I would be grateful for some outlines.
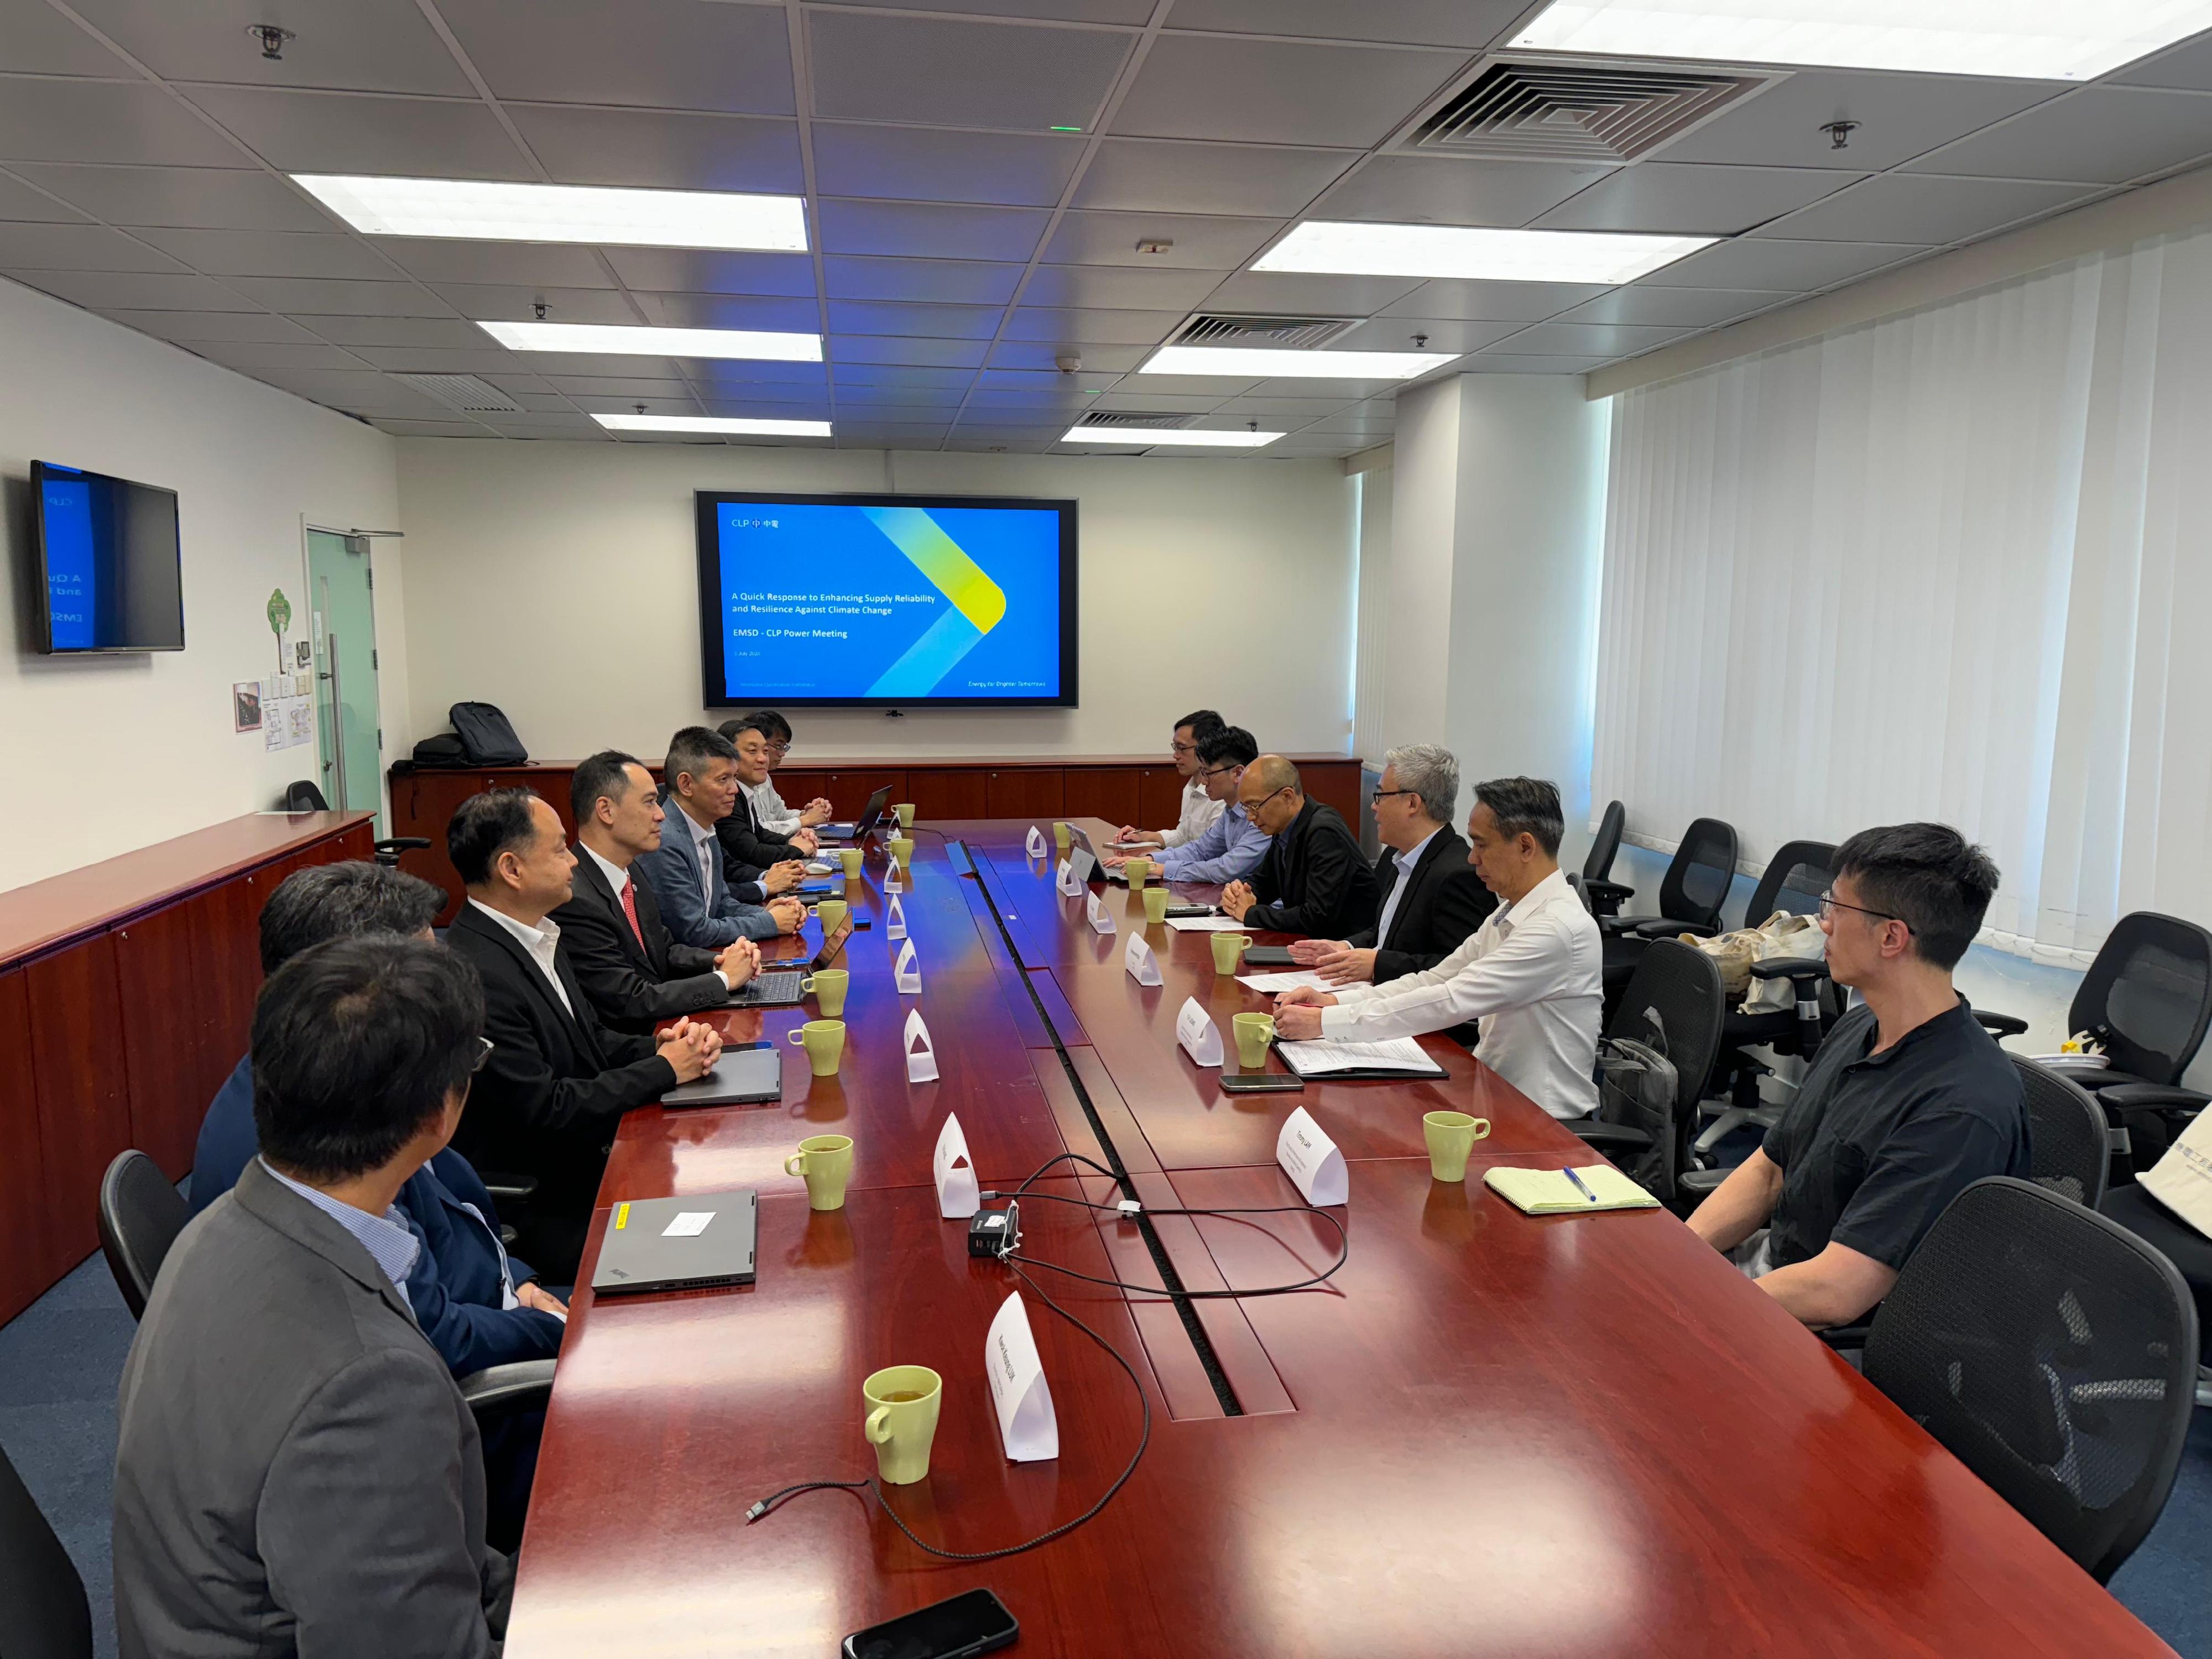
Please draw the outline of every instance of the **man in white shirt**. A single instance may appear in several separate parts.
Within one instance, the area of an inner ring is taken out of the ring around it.
[[[1171,738],[1171,757],[1176,771],[1184,780],[1178,823],[1165,831],[1146,831],[1127,824],[1119,830],[1116,839],[1126,844],[1170,848],[1184,846],[1204,836],[1224,811],[1224,803],[1207,790],[1202,774],[1198,745],[1224,728],[1225,723],[1218,712],[1203,708],[1184,717],[1174,727]]]
[[[1476,1056],[1556,1117],[1572,1120],[1594,1111],[1598,1098],[1593,1076],[1602,1006],[1602,941],[1599,928],[1559,870],[1556,859],[1564,828],[1559,792],[1548,781],[1518,777],[1478,783],[1468,830],[1473,861],[1483,881],[1500,899],[1500,906],[1474,935],[1433,968],[1381,985],[1351,985],[1332,994],[1301,987],[1278,997],[1277,1035],[1289,1040],[1377,1041],[1441,1030],[1473,1018],[1481,1022]]]
[[[787,757],[794,734],[788,720],[775,710],[760,710],[736,722],[726,722],[719,729],[734,743],[737,738],[732,726],[755,726],[769,738],[769,776],[756,783],[741,782],[741,790],[752,805],[755,818],[764,830],[787,836],[830,821],[835,811],[828,799],[817,796],[797,811],[786,805],[776,789],[773,775]]]

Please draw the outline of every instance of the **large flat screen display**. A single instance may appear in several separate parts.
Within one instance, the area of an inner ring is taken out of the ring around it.
[[[34,545],[37,550],[36,597],[41,649],[54,653],[182,650],[184,643],[177,497],[173,491],[36,460],[31,473]]]
[[[704,695],[706,706],[1076,706],[1077,700],[1077,512],[1075,501],[998,497],[700,492],[696,495]]]

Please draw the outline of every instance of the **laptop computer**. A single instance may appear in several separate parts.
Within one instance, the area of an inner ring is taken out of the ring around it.
[[[1072,874],[1078,884],[1085,884],[1103,872],[1103,867],[1086,832],[1079,827],[1071,827],[1068,860]]]
[[[825,823],[815,828],[817,839],[860,841],[873,831],[883,817],[890,792],[890,786],[883,786],[872,793],[860,818],[851,823]]]
[[[663,1095],[659,1103],[664,1108],[678,1109],[773,1103],[781,1099],[781,1049],[772,1046],[764,1048],[726,1048],[707,1074],[690,1083],[680,1085]]]
[[[596,1296],[729,1286],[752,1283],[756,1278],[757,1194],[750,1188],[719,1193],[617,1203],[604,1237],[592,1280]]]
[[[830,965],[854,930],[854,918],[849,911],[836,929],[824,941],[814,957],[803,963],[764,966],[754,977],[732,992],[723,1006],[732,1007],[769,1007],[796,1006],[802,1000],[801,984],[806,975]]]

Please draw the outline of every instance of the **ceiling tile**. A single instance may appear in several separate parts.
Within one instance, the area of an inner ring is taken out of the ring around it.
[[[649,325],[659,326],[746,329],[812,333],[820,332],[821,318],[819,304],[810,297],[640,293],[634,296]]]
[[[1653,161],[1620,169],[1533,222],[1540,228],[1729,235],[1738,234],[1834,192],[1860,176],[1832,170],[1678,164]]]
[[[87,216],[75,208],[57,200],[15,178],[0,173],[0,222],[83,222]]]
[[[376,247],[360,237],[337,233],[279,233],[216,229],[144,228],[137,234],[204,273],[218,276],[239,275],[339,277],[389,281],[397,274]]]
[[[827,198],[818,203],[820,240],[824,252],[1022,262],[1029,259],[1050,216],[1042,210]]]
[[[331,279],[240,276],[226,279],[240,292],[271,310],[297,315],[377,315],[396,317],[434,318],[449,315],[449,308],[437,295],[412,283],[399,281],[351,281]]]
[[[919,424],[848,422],[842,418],[842,413],[836,423],[836,434],[841,444],[881,443],[895,447],[934,448],[950,430],[943,422]]]
[[[2046,213],[2098,192],[2078,185],[1993,179],[1892,174],[1873,178],[1771,225],[1775,236],[1793,239],[1938,245],[1975,238],[2014,222]]]
[[[1272,384],[1255,378],[1222,375],[1133,374],[1121,388],[1136,398],[1147,398],[1158,395],[1190,396],[1210,396],[1219,400],[1249,393],[1262,385]]]
[[[804,186],[795,121],[762,117],[516,105],[507,106],[526,141],[556,183],[795,193]]]
[[[1355,6],[1340,0],[1179,0],[1169,20],[1174,28],[1333,38],[1355,40],[1479,47],[1490,44],[1528,9],[1526,0],[1362,0]]]
[[[489,109],[481,103],[253,88],[191,86],[184,93],[274,167],[286,172],[357,173],[396,176],[507,179],[532,178],[527,164]]]
[[[1419,278],[1311,275],[1301,273],[1243,271],[1231,276],[1207,301],[1209,309],[1232,309],[1273,315],[1312,313],[1335,316],[1370,316],[1415,293],[1425,284]]]
[[[2114,83],[2151,87],[2212,90],[2212,35],[2203,35],[2183,43],[2150,60],[2124,69],[2110,77]]]
[[[1606,356],[1581,356],[1542,355],[1522,356],[1502,354],[1474,356],[1460,367],[1463,372],[1561,374],[1579,374],[1587,373],[1613,360]]]
[[[823,279],[830,298],[929,301],[1003,306],[1012,295],[1023,272],[1022,265],[945,260],[881,258],[831,256],[823,259]]]
[[[941,390],[960,394],[972,383],[974,376],[972,369],[848,363],[843,362],[834,366],[834,378],[842,395],[847,386]]]
[[[699,3],[699,0],[625,0],[612,7],[599,0],[439,0],[439,9],[497,98],[785,115],[795,112],[787,25],[782,7]]]
[[[699,399],[685,392],[680,395],[653,398],[630,398],[583,394],[574,398],[575,405],[587,413],[639,413],[665,415],[697,415],[705,411]]]
[[[970,453],[1044,453],[1053,447],[1054,437],[1033,429],[1021,428],[1010,429],[975,427],[964,423],[955,428],[943,447],[946,451]]]
[[[1126,411],[1184,414],[1209,412],[1223,403],[1218,397],[1150,393],[1139,388],[1105,393],[1091,403],[1093,409],[1119,410]]]
[[[1183,311],[1152,312],[1103,310],[1074,310],[1023,306],[1015,309],[1008,321],[1006,332],[1011,339],[1115,345],[1152,345],[1158,343],[1183,321]]]
[[[612,288],[617,283],[594,249],[576,245],[477,241],[453,239],[374,237],[373,248],[412,276],[428,282],[558,286],[567,288]]]
[[[2051,82],[1868,71],[1799,70],[1754,96],[1727,107],[1706,123],[1663,147],[1667,162],[1704,162],[1834,168],[1857,173],[1889,168],[1955,137],[2057,94],[2061,86]],[[1860,123],[1839,151],[1823,125],[1844,118]]]
[[[688,389],[684,381],[679,380],[633,379],[552,376],[544,382],[559,392],[568,395],[642,398],[652,398],[676,396]],[[509,387],[510,377],[501,374],[487,375],[504,390]]]
[[[1072,211],[1064,216],[1044,255],[1048,263],[1220,270],[1240,267],[1282,228],[1284,221],[1273,219],[1206,217],[1158,213]],[[1139,242],[1165,241],[1170,246],[1158,253],[1139,252]]]
[[[185,266],[157,248],[121,232],[91,224],[0,222],[0,267],[101,271],[183,272]]]
[[[1325,219],[1517,228],[1605,178],[1615,169],[1599,165],[1388,155],[1376,158],[1322,198],[1306,216]]]
[[[1315,379],[1301,377],[1272,379],[1260,382],[1256,389],[1259,396],[1272,398],[1310,397],[1319,393],[1334,392],[1348,399],[1370,397],[1397,391],[1403,383],[1393,380],[1341,379]],[[1456,367],[1449,372],[1460,372]]]
[[[568,377],[581,379],[625,379],[653,380],[681,384],[685,380],[684,366],[667,358],[608,354],[540,352],[509,352],[505,359],[509,369],[534,372],[567,392]]]
[[[1523,326],[1518,323],[1389,318],[1379,319],[1359,325],[1329,343],[1331,349],[1374,350],[1471,352],[1507,337]],[[1416,343],[1413,336],[1426,336],[1426,343]]]
[[[197,342],[189,346],[195,354],[235,370],[256,375],[264,369],[335,369],[358,370],[366,366],[362,359],[341,347],[324,343]]]
[[[500,389],[522,410],[530,413],[557,413],[571,410],[574,406],[570,399],[562,394],[516,390],[512,385],[501,385]],[[504,380],[528,379],[532,377],[503,376]]]
[[[1081,156],[1085,141],[1071,136],[968,132],[931,128],[821,122],[812,128],[817,188],[823,195],[1036,206],[1056,205]]]
[[[100,313],[120,325],[159,337],[189,345],[202,342],[319,343],[316,334],[286,319],[258,312],[146,311],[100,307]]]
[[[834,300],[828,306],[831,331],[841,334],[880,334],[979,340],[994,338],[1005,315],[1004,307],[951,305]]]
[[[473,88],[412,0],[216,0],[149,4],[141,0],[71,0],[76,10],[163,79],[303,88],[320,87],[469,96]],[[295,32],[278,59],[270,60],[246,33],[247,25],[274,21]]]
[[[2177,167],[2212,154],[2212,96],[2186,92],[2084,87],[1919,159],[1906,171],[1978,177],[2117,183]]]
[[[1520,356],[1554,355],[1614,356],[1650,349],[1692,331],[1689,328],[1656,325],[1548,322],[1539,324],[1513,334],[1499,349],[1502,353]]]
[[[487,428],[456,417],[447,421],[414,420],[383,416],[375,418],[372,422],[378,429],[397,437],[466,438],[497,441],[497,435]]]
[[[306,319],[306,325],[322,338],[342,345],[478,349],[490,337],[471,322],[450,318],[401,318],[354,316],[319,316]]]
[[[255,376],[295,394],[351,412],[428,419],[451,419],[455,412],[448,407],[380,373],[334,371],[275,369],[261,371]]]
[[[585,416],[563,416],[553,415],[506,416],[487,422],[502,437],[534,440],[572,439],[612,442],[611,434]]]
[[[163,166],[82,166],[64,164],[22,164],[12,169],[26,179],[108,222],[125,227],[150,226],[311,232],[342,230],[342,223],[289,183],[264,172]]]
[[[1150,267],[1048,265],[1037,269],[1022,294],[1024,304],[1131,310],[1189,310],[1201,304],[1230,273],[1225,271],[1166,270]]]
[[[543,397],[551,393],[550,383],[538,375],[502,370],[494,374],[485,375],[485,380],[519,401],[526,394]]]
[[[1855,244],[1758,237],[1727,241],[1679,260],[1644,278],[1634,286],[1753,289],[1797,292],[1827,287],[1923,252],[1918,245],[1888,243]]]
[[[0,161],[58,161],[242,167],[252,166],[251,159],[160,87],[143,82],[100,82],[0,75]]]
[[[1434,280],[1422,283],[1404,298],[1383,308],[1379,315],[1490,321],[1526,322],[1540,320],[1608,291],[1602,285],[1487,281]]]
[[[532,320],[535,305],[542,301],[549,307],[545,319],[557,322],[635,325],[641,319],[619,291],[604,289],[576,289],[523,284],[483,284],[433,283],[431,289],[465,317],[487,320]]]
[[[80,306],[103,312],[122,309],[194,311],[198,312],[248,311],[262,308],[254,301],[205,276],[197,275],[57,270],[21,268],[4,270],[17,281]]]
[[[1553,319],[1560,322],[1637,324],[1705,328],[1792,301],[1796,295],[1787,292],[1656,287],[1641,283],[1611,290]]]
[[[18,72],[63,76],[126,77],[132,73],[128,64],[68,18],[40,0],[15,0],[0,10],[0,63]]]
[[[823,362],[760,362],[737,360],[693,360],[682,366],[688,379],[702,385],[762,386],[781,383],[793,386],[827,386],[830,366]]]
[[[980,366],[988,346],[985,342],[975,341],[935,340],[867,336],[833,336],[830,343],[831,358],[837,362],[869,362],[922,366],[975,368]]]
[[[908,121],[1044,132],[1057,125],[1090,128],[1135,39],[1126,33],[815,10],[809,12],[813,113],[826,119]]]
[[[705,250],[607,247],[604,254],[624,284],[634,289],[666,292],[717,293],[811,298],[816,291],[812,258],[800,253],[738,252]]]
[[[366,364],[386,372],[416,374],[498,374],[510,369],[517,362],[517,356],[482,335],[471,348],[361,345],[349,348]]]
[[[1073,204],[1080,208],[1280,217],[1297,214],[1358,157],[1352,151],[1109,137],[1100,143],[1076,194]]]
[[[1464,53],[1390,48],[1364,48],[1170,33],[1158,37],[1112,122],[1115,134],[1364,148],[1378,143],[1455,74],[1464,62]]]

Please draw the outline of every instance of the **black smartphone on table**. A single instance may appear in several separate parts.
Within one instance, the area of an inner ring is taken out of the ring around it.
[[[991,1589],[980,1588],[847,1636],[841,1650],[844,1659],[964,1659],[1010,1645],[1018,1635],[1018,1621]]]
[[[1292,1073],[1237,1073],[1224,1071],[1220,1075],[1219,1083],[1224,1093],[1233,1094],[1298,1091],[1304,1087],[1304,1079]]]

